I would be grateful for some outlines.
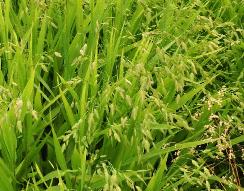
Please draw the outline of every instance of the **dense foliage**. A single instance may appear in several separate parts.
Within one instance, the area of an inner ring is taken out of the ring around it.
[[[244,184],[244,114],[244,40],[244,0],[238,0],[20,0],[0,0],[0,191],[30,190],[68,190],[141,191],[206,190],[210,191],[225,190],[243,190]]]

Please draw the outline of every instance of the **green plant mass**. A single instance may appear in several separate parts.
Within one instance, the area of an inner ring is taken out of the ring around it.
[[[244,0],[0,0],[0,191],[192,191],[244,191],[244,30]]]

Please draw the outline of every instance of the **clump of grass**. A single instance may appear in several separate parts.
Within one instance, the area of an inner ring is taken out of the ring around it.
[[[117,0],[105,1],[101,0],[51,1],[15,1],[5,0],[0,2],[0,174],[0,190],[8,191],[21,190],[131,190],[139,191],[180,190],[242,190],[243,184],[244,137],[243,114],[244,105],[243,88],[243,22],[244,4],[242,0],[230,1],[211,0],[167,1],[157,0],[153,1]]]

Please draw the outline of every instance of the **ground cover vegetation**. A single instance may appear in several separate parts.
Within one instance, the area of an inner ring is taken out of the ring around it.
[[[30,190],[78,190],[156,191],[191,190],[196,191],[243,190],[244,182],[244,128],[243,123],[244,95],[243,83],[244,71],[244,43],[243,39],[244,7],[244,0],[53,0],[0,0],[0,191]]]

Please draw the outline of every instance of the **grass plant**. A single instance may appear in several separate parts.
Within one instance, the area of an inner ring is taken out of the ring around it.
[[[131,191],[184,191],[217,191],[224,190],[228,191],[243,190],[244,184],[244,95],[244,28],[244,0],[49,0],[0,0],[0,191],[40,191],[44,190],[53,191],[75,190],[80,191]]]

